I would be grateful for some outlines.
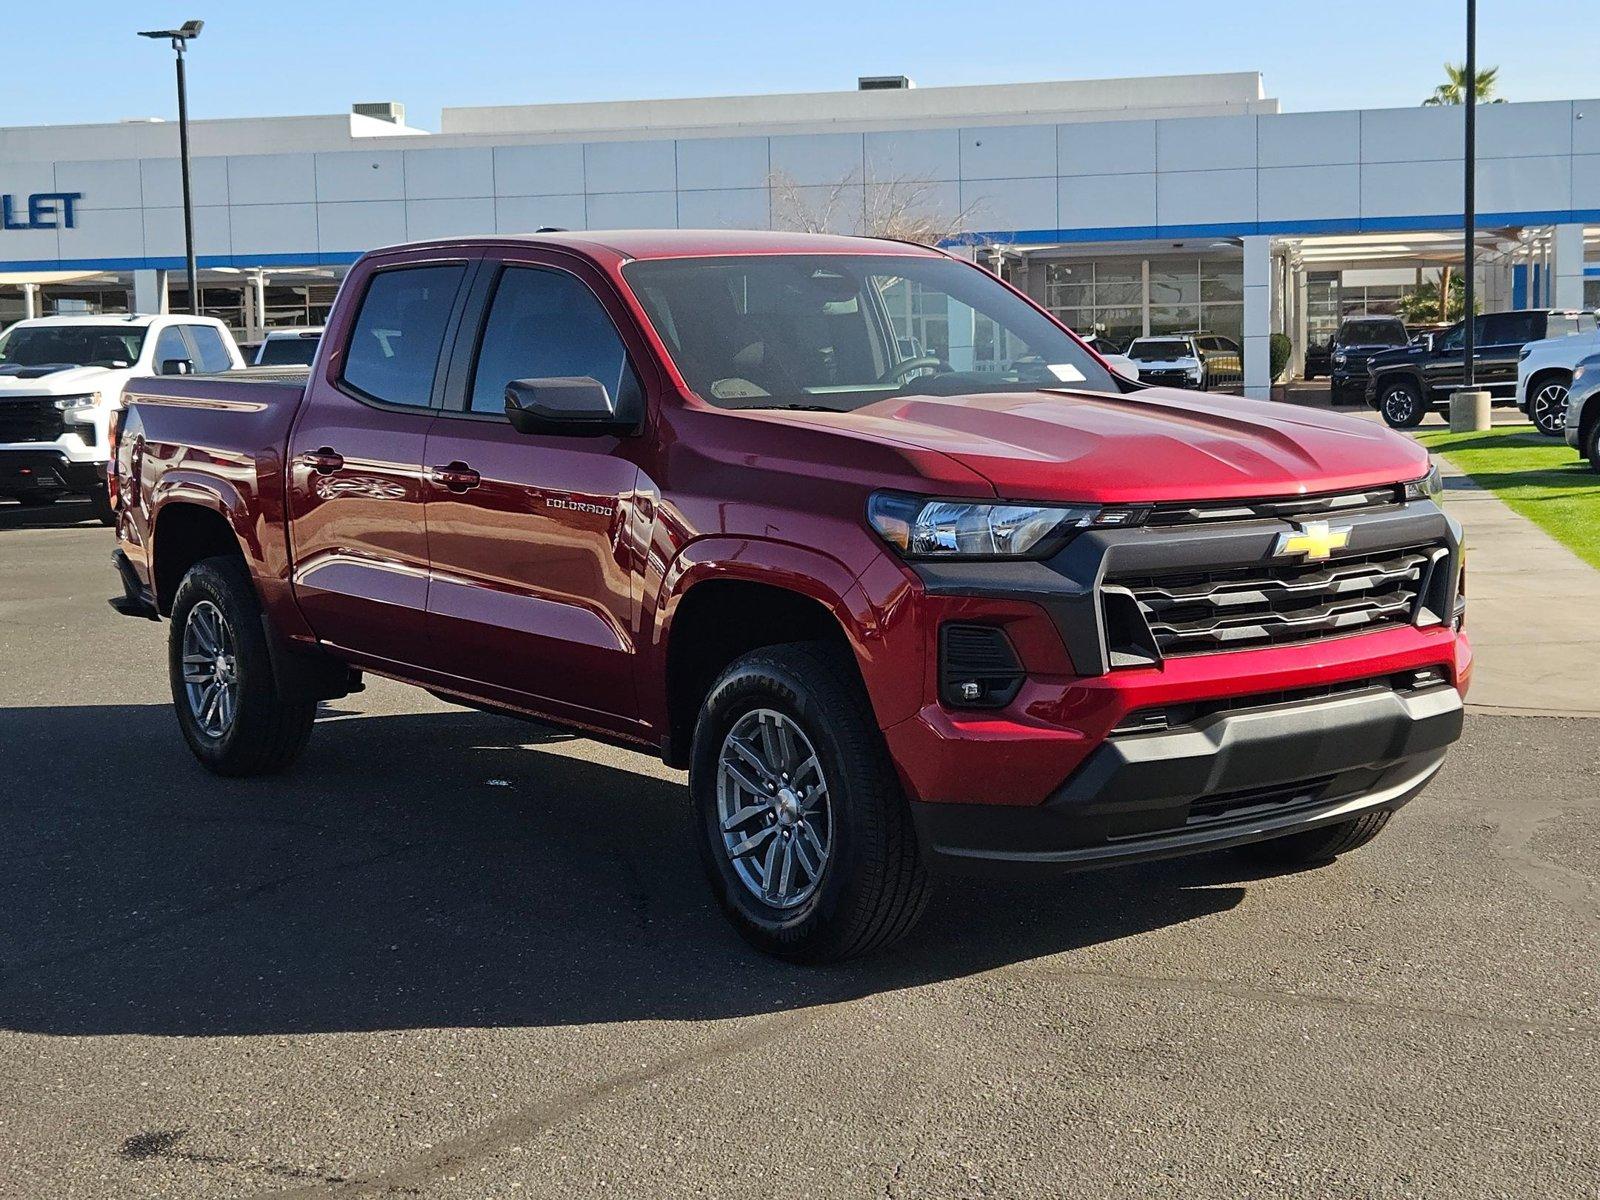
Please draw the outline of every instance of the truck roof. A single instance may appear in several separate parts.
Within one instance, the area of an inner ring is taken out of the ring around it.
[[[99,314],[62,314],[28,318],[17,321],[15,325],[28,327],[46,325],[63,326],[80,325],[101,326],[121,324],[134,328],[146,328],[159,321],[176,320],[188,323],[204,323],[226,328],[225,324],[215,318],[178,313],[156,314],[103,313]]]
[[[632,260],[743,255],[796,254],[882,254],[940,257],[940,251],[915,243],[845,235],[746,230],[636,229],[632,230],[550,231],[526,234],[500,234],[438,239],[406,244],[403,248],[498,244],[539,245],[575,251],[590,257],[610,257],[625,261]]]

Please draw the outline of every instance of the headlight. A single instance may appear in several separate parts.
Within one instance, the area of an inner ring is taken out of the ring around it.
[[[1201,378],[1203,373],[1201,364],[1197,362],[1190,365],[1186,368],[1188,376],[1192,379],[1197,380]]]
[[[1519,361],[1527,358],[1531,352],[1531,348],[1528,346],[1524,346],[1519,352],[1518,357]]]
[[[890,492],[873,493],[868,502],[868,521],[876,532],[907,558],[1005,558],[1042,557],[1057,550],[1081,530],[1093,527],[1117,527],[1141,523],[1142,509],[969,502],[933,499]]]
[[[61,397],[55,401],[55,407],[62,412],[70,414],[77,413],[92,409],[98,405],[101,397],[99,392],[82,395]]]
[[[1333,354],[1332,359],[1335,364],[1342,365],[1347,362],[1347,353],[1343,350],[1338,350]]]
[[[1420,480],[1406,484],[1405,489],[1406,501],[1426,499],[1438,502],[1442,500],[1444,491],[1441,475],[1438,466],[1434,465],[1425,477]]]

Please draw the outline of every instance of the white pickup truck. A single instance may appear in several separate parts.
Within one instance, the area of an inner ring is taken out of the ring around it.
[[[1516,402],[1542,434],[1560,438],[1565,431],[1568,397],[1576,364],[1600,349],[1600,336],[1593,313],[1578,314],[1574,329],[1558,335],[1527,343],[1519,353]]]
[[[112,414],[121,407],[124,386],[134,377],[232,370],[245,365],[228,327],[213,318],[171,315],[53,316],[19,321],[0,335],[0,499],[13,498],[25,505],[46,505],[67,494],[89,495],[103,524],[113,524],[105,483]]]

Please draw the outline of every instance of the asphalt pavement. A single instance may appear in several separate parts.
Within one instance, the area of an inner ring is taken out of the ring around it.
[[[0,1197],[359,1195],[450,1197],[1551,1197],[1594,1198],[1600,1188],[1600,722],[1476,713],[1440,778],[1372,845],[1325,869],[1263,877],[1229,854],[1018,885],[966,882],[942,888],[917,934],[895,952],[844,967],[807,971],[758,958],[734,936],[709,900],[688,835],[683,777],[643,757],[444,704],[382,680],[326,710],[298,768],[278,780],[218,781],[191,762],[168,705],[162,627],[111,613],[110,537],[77,505],[0,512]]]

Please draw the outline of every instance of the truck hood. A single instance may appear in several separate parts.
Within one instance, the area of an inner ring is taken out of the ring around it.
[[[68,364],[45,364],[34,366],[0,365],[0,400],[10,396],[34,396],[80,394],[123,380],[131,370]]]
[[[1371,421],[1283,404],[1153,387],[1126,395],[1062,390],[944,397],[904,397],[877,403],[848,414],[783,412],[784,419],[848,429],[851,433],[942,453],[987,479],[1001,498],[1126,503],[1167,500],[1279,497],[1375,486],[1419,479],[1430,469],[1427,452],[1410,439]]]

